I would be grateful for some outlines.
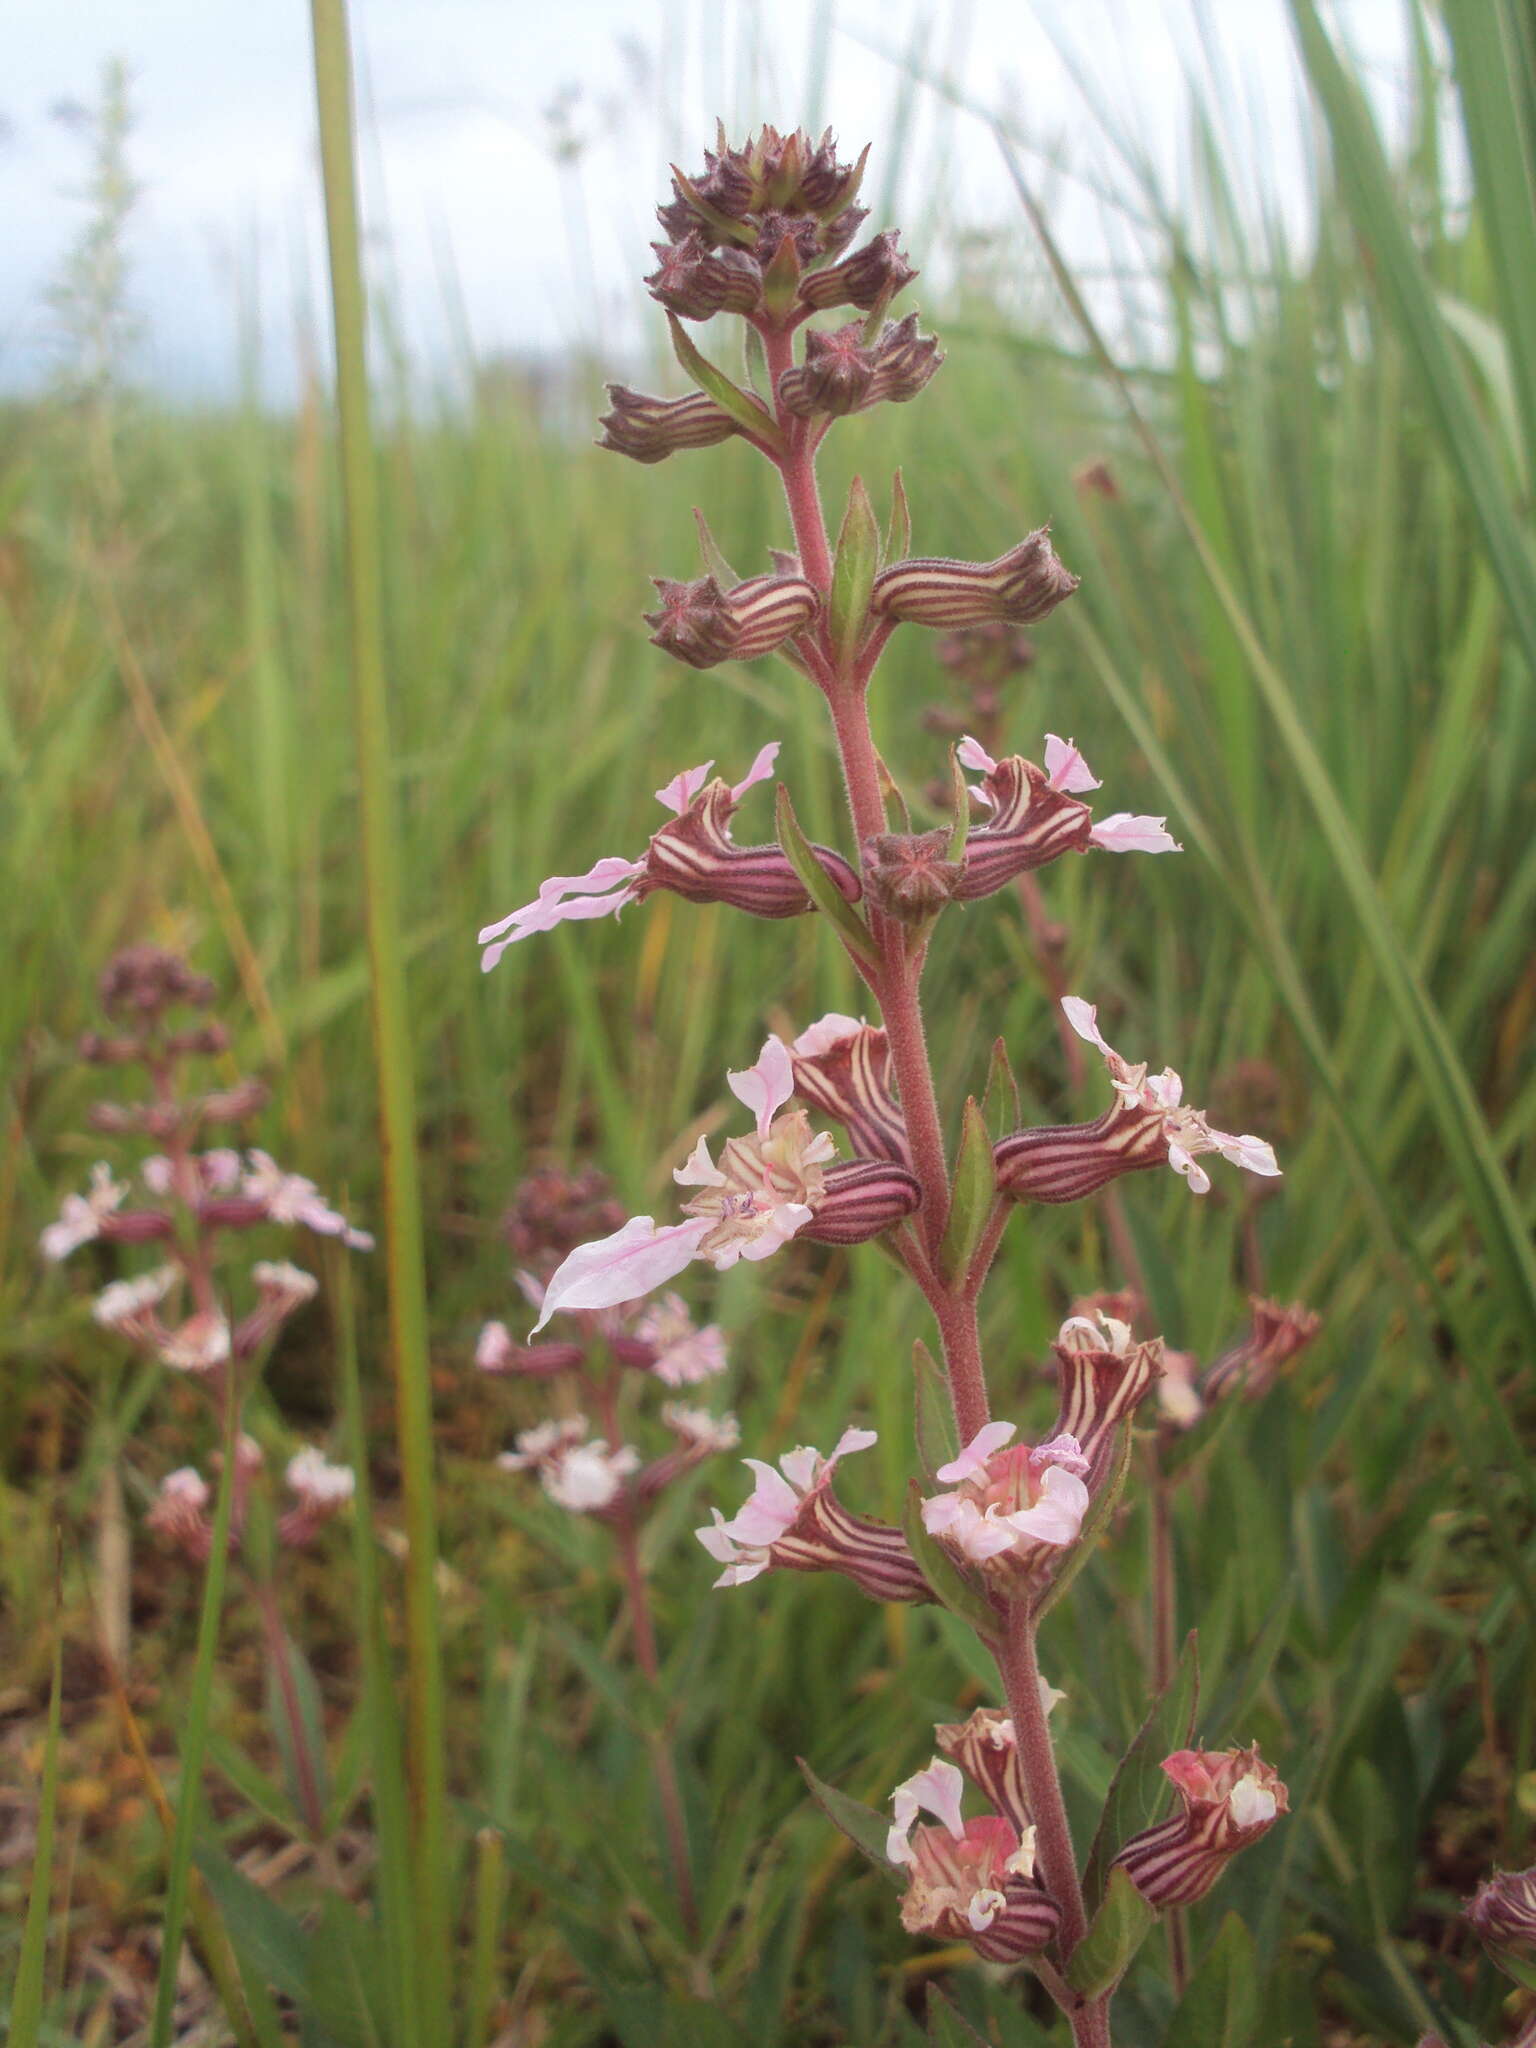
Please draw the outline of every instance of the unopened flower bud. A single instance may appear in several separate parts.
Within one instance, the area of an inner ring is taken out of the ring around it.
[[[886,1031],[834,1012],[811,1026],[793,1042],[792,1054],[795,1091],[809,1106],[837,1119],[845,1127],[854,1155],[910,1163],[907,1134],[895,1092],[893,1062]]]
[[[1260,1400],[1294,1356],[1313,1341],[1321,1326],[1321,1317],[1299,1302],[1283,1308],[1278,1302],[1250,1296],[1250,1330],[1243,1340],[1221,1355],[1210,1367],[1201,1390],[1207,1405],[1235,1392],[1250,1400]]]
[[[855,322],[829,333],[808,332],[803,365],[785,372],[778,383],[778,397],[787,410],[806,417],[819,413],[845,415],[882,402],[907,402],[922,390],[942,360],[935,338],[919,334],[915,312],[898,323],[887,323],[876,343],[865,345],[862,324]]]
[[[878,235],[857,252],[828,267],[811,273],[801,283],[799,295],[802,304],[817,311],[848,304],[867,312],[911,283],[919,273],[899,248],[899,231],[889,230]]]
[[[1259,1840],[1288,1808],[1288,1794],[1274,1767],[1262,1761],[1256,1747],[1215,1752],[1181,1750],[1166,1758],[1162,1767],[1178,1792],[1182,1810],[1168,1820],[1131,1838],[1114,1858],[1114,1866],[1123,1869],[1149,1904],[1160,1910],[1192,1903],[1207,1894],[1233,1854]]]
[[[883,1233],[919,1209],[922,1189],[914,1174],[903,1167],[884,1159],[866,1159],[831,1165],[824,1171],[825,1196],[801,1234],[820,1243],[845,1245],[865,1242]]]
[[[611,410],[599,420],[604,432],[597,446],[625,454],[640,463],[654,464],[679,451],[714,445],[741,431],[735,418],[701,392],[673,400],[648,396],[620,384],[608,384]]]
[[[645,615],[653,643],[689,666],[705,670],[726,659],[750,660],[770,652],[808,623],[821,603],[814,585],[804,578],[769,575],[750,579],[723,594],[713,575],[686,584],[654,579],[662,601],[660,610]]]
[[[691,320],[706,320],[722,310],[746,315],[756,309],[761,293],[761,275],[756,261],[742,249],[731,247],[711,248],[695,230],[675,244],[653,243],[659,267],[644,280],[653,297],[668,310]]]
[[[547,1377],[579,1368],[587,1355],[580,1344],[553,1341],[533,1346],[518,1344],[512,1337],[505,1323],[493,1321],[484,1325],[476,1346],[474,1361],[478,1369],[492,1376]]]
[[[1466,1909],[1466,1917],[1496,1965],[1523,1986],[1536,1989],[1536,1867],[1517,1872],[1497,1872],[1480,1886]]]
[[[971,563],[943,558],[912,558],[889,567],[875,578],[870,609],[880,617],[936,628],[968,628],[997,621],[1028,625],[1045,617],[1076,590],[1079,579],[1066,570],[1055,555],[1047,528],[1042,528],[990,563]]]
[[[958,894],[965,863],[949,859],[950,829],[944,826],[922,834],[879,834],[864,842],[864,873],[871,900],[882,910],[904,922],[923,925]]]
[[[1063,1324],[1054,1348],[1058,1370],[1059,1407],[1053,1433],[1075,1438],[1089,1466],[1085,1477],[1092,1493],[1105,1477],[1118,1424],[1130,1416],[1158,1382],[1163,1370],[1164,1349],[1161,1337],[1144,1342],[1134,1341],[1128,1324],[1111,1316],[1100,1316],[1096,1323],[1083,1316],[1073,1316]]]
[[[193,1467],[182,1467],[164,1477],[145,1524],[173,1545],[192,1563],[205,1562],[211,1549],[212,1527],[207,1511],[211,1495],[207,1483]]]

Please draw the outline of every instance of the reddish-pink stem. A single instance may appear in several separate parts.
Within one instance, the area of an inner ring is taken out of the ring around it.
[[[665,1736],[658,1732],[648,1738],[680,1912],[689,1940],[697,1941],[700,1929],[683,1804],[675,1763]],[[660,1684],[660,1663],[648,1585],[640,1552],[639,1529],[632,1493],[613,1525],[637,1661],[653,1689]],[[611,1378],[596,1392],[609,1444],[616,1447],[620,1441],[616,1388]]]
[[[316,1762],[312,1754],[289,1655],[287,1641],[271,1583],[258,1579],[253,1587],[266,1641],[268,1658],[274,1669],[284,1717],[288,1727],[301,1810],[313,1839],[318,1842],[324,1833],[324,1812],[319,1792]]]

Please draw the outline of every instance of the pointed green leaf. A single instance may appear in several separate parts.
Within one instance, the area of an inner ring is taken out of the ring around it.
[[[736,420],[745,432],[777,454],[783,454],[785,446],[782,434],[763,408],[704,356],[691,339],[675,314],[669,313],[668,318],[674,351],[681,366],[692,381]]]
[[[829,608],[828,632],[838,672],[845,672],[863,638],[867,623],[869,601],[878,567],[881,536],[863,479],[854,477],[835,553]]]
[[[1020,1129],[1023,1122],[1022,1098],[1004,1040],[999,1036],[994,1042],[982,1102],[982,1111],[994,1140],[998,1140]]]
[[[1260,1975],[1252,1938],[1237,1916],[1229,1913],[1194,1975],[1163,2036],[1161,2048],[1244,2048],[1255,2039],[1259,2021]]]
[[[792,237],[786,233],[781,239],[777,250],[762,277],[762,296],[764,309],[775,323],[782,321],[793,309],[801,277],[801,266]]]
[[[969,789],[956,747],[952,747],[950,755],[952,810],[953,821],[946,857],[953,862],[962,861],[970,826],[970,804]]]
[[[770,407],[773,382],[762,337],[757,327],[749,323],[744,323],[744,359],[748,384],[752,392]]]
[[[830,1821],[893,1886],[900,1889],[905,1881],[885,1855],[885,1846],[891,1824],[889,1818],[820,1779],[803,1757],[796,1760],[812,1797]]]
[[[940,1256],[943,1271],[953,1284],[961,1282],[966,1274],[992,1217],[996,1194],[996,1176],[992,1142],[978,1103],[973,1096],[966,1101],[961,1140],[952,1180],[949,1211]]]
[[[978,2033],[936,1985],[929,1985],[926,2011],[928,2035],[932,2048],[987,2048],[984,2037]]]
[[[964,1621],[984,1640],[995,1642],[1002,1622],[983,1592],[966,1577],[941,1544],[924,1527],[921,1515],[922,1493],[917,1479],[910,1482],[903,1508],[902,1527],[906,1543],[937,1601]]]
[[[1188,1745],[1192,1735],[1199,1696],[1199,1659],[1196,1633],[1190,1631],[1172,1681],[1159,1696],[1115,1770],[1088,1858],[1084,1879],[1085,1900],[1092,1909],[1102,1897],[1110,1861],[1127,1839],[1153,1822],[1167,1792],[1167,1780],[1161,1769],[1162,1758]]]
[[[913,1348],[915,1393],[915,1434],[918,1459],[930,1486],[938,1487],[937,1468],[956,1457],[959,1449],[947,1376],[924,1343],[917,1341]]]
[[[727,240],[749,248],[756,244],[757,230],[745,222],[726,213],[704,197],[695,183],[673,164],[670,168],[680,195],[697,214],[720,236]]]
[[[884,552],[884,561],[888,564],[905,560],[911,553],[912,529],[910,510],[901,470],[896,469],[893,478],[891,515]]]
[[[1122,1869],[1112,1871],[1105,1896],[1083,1941],[1074,1950],[1065,1975],[1073,1988],[1089,1999],[1102,1996],[1117,1986],[1158,1916]]]
[[[879,954],[867,927],[824,868],[800,828],[786,787],[780,784],[776,795],[776,825],[778,842],[817,909],[827,916],[853,958],[872,970],[879,967]]]

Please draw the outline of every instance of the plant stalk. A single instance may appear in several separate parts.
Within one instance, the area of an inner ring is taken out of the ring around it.
[[[345,555],[351,636],[351,669],[380,1135],[383,1156],[390,1335],[405,1521],[410,1771],[417,1871],[415,1904],[422,1962],[422,2017],[433,2040],[445,2040],[451,2025],[451,1926],[443,1683],[439,1647],[429,1357],[413,1073],[401,928],[398,839],[383,652],[379,524],[366,362],[366,304],[361,262],[350,56],[345,0],[310,0],[328,243],[345,516]]]

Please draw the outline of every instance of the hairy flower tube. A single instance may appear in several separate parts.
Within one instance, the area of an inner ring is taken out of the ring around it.
[[[935,1757],[926,1768],[898,1786],[893,1794],[894,1820],[887,1839],[887,1858],[907,1875],[900,1916],[905,1931],[938,1939],[967,1941],[986,1960],[1006,1963],[1040,1951],[1055,1937],[1060,1911],[1036,1878],[1035,1829],[996,1812],[966,1820],[962,1813],[964,1777],[957,1765]],[[939,1826],[916,1826],[920,1812],[933,1814]]]
[[[1480,1885],[1466,1908],[1466,1917],[1497,1967],[1526,1987],[1536,1989],[1536,1867],[1514,1872],[1497,1871]]]
[[[1160,1910],[1194,1903],[1208,1892],[1234,1854],[1258,1841],[1288,1808],[1288,1792],[1273,1766],[1264,1762],[1255,1747],[1214,1752],[1182,1749],[1166,1758],[1161,1766],[1179,1794],[1180,1811],[1164,1822],[1134,1836],[1116,1854],[1113,1865],[1124,1870],[1146,1901]]]
[[[793,1040],[792,1055],[795,1092],[813,1109],[840,1121],[856,1154],[910,1165],[910,1147],[895,1090],[888,1033],[840,1013],[828,1013]]]
[[[640,860],[604,856],[582,875],[549,877],[540,887],[537,898],[479,932],[483,971],[491,971],[511,944],[563,922],[612,915],[662,888],[692,901],[726,903],[769,919],[797,915],[811,909],[811,899],[779,846],[741,847],[732,839],[728,824],[745,793],[771,774],[780,744],[772,741],[761,749],[744,779],[733,786],[710,776],[711,761],[680,773],[655,794],[675,821],[657,830]],[[815,855],[849,901],[856,900],[861,888],[849,865],[833,852],[817,847]]]
[[[971,829],[965,843],[963,873],[955,891],[958,900],[974,900],[993,893],[1021,874],[1046,865],[1068,852],[1108,851],[1156,853],[1181,850],[1161,818],[1119,813],[1097,822],[1078,795],[1101,787],[1073,742],[1047,734],[1044,769],[1016,754],[998,762],[970,737],[963,739],[956,752],[962,766],[982,773],[983,780],[971,788],[972,799],[985,811],[986,822]]]
[[[768,1570],[833,1571],[850,1578],[874,1599],[925,1602],[930,1592],[898,1528],[849,1513],[837,1498],[830,1482],[841,1459],[878,1441],[874,1431],[846,1429],[828,1456],[804,1445],[780,1458],[778,1469],[756,1458],[744,1461],[755,1476],[754,1491],[744,1506],[729,1521],[716,1509],[710,1526],[695,1531],[701,1545],[724,1569],[715,1586],[740,1587]]]
[[[882,1163],[873,1188],[860,1176],[825,1172],[835,1150],[828,1134],[814,1134],[803,1109],[778,1114],[795,1090],[791,1056],[783,1042],[770,1036],[753,1068],[728,1073],[728,1087],[757,1117],[754,1133],[725,1142],[717,1164],[702,1137],[684,1166],[674,1170],[675,1182],[699,1190],[684,1206],[690,1221],[660,1228],[650,1216],[634,1217],[609,1237],[576,1248],[549,1279],[535,1333],[558,1311],[603,1309],[636,1299],[673,1278],[697,1257],[724,1271],[741,1259],[764,1260],[802,1230],[818,1235],[817,1218],[833,1242],[857,1242],[879,1233],[918,1205],[916,1179]]]
[[[1074,1031],[1101,1052],[1117,1098],[1115,1105],[1092,1123],[1025,1130],[1002,1139],[995,1148],[998,1186],[1017,1200],[1059,1203],[1080,1199],[1124,1173],[1166,1164],[1182,1175],[1193,1193],[1204,1194],[1212,1185],[1197,1156],[1214,1151],[1232,1163],[1263,1177],[1281,1173],[1270,1144],[1252,1135],[1234,1136],[1211,1127],[1201,1111],[1182,1104],[1182,1079],[1170,1068],[1151,1076],[1145,1064],[1133,1066],[1106,1043],[1098,1029],[1095,1006],[1068,996],[1061,1007]]]

